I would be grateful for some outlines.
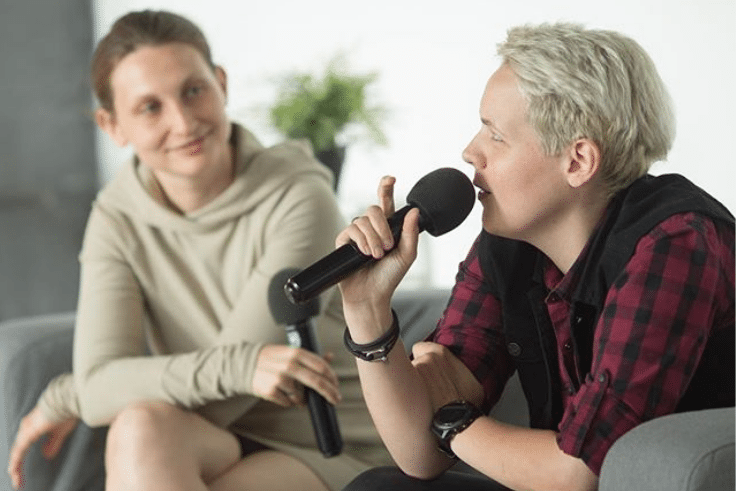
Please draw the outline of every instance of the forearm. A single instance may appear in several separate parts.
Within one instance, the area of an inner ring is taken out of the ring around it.
[[[439,474],[450,466],[453,462],[438,450],[437,441],[430,431],[430,425],[434,412],[430,398],[423,381],[405,353],[404,344],[399,340],[385,362],[378,361],[368,362],[357,360],[358,370],[365,399],[375,425],[382,439],[398,466],[407,474],[421,478],[430,478]],[[387,330],[377,326],[389,326],[391,322],[391,315],[389,310],[387,315],[381,314],[382,319],[369,321],[369,316],[351,318],[350,312],[346,312],[346,317],[355,335],[354,340],[359,343],[365,343],[378,337],[381,330]]]
[[[460,459],[486,475],[514,490],[564,490],[585,491],[597,489],[597,478],[583,461],[562,452],[557,444],[555,431],[541,430],[519,427],[505,424],[488,417],[481,417],[452,440],[451,447]]]
[[[145,400],[157,400],[194,410],[213,402],[223,401],[239,396],[245,396],[251,393],[251,378],[245,374],[252,374],[260,344],[241,343],[224,346],[219,346],[184,354],[161,356],[144,356],[114,359],[100,364],[93,369],[80,368],[75,373],[79,396],[81,415],[85,422],[91,426],[107,425],[123,409],[133,403]],[[218,408],[216,415],[224,408]]]

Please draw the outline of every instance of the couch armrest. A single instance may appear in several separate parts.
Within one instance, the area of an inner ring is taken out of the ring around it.
[[[21,418],[34,407],[39,396],[51,379],[61,373],[71,371],[74,313],[63,313],[10,320],[0,323],[0,405],[1,409],[0,462],[7,466],[10,447],[17,431]],[[26,481],[24,491],[67,491],[87,489],[102,489],[104,478],[103,462],[105,429],[92,430],[82,423],[71,434],[58,456],[51,462],[44,460],[38,444],[31,448],[24,463]],[[8,474],[0,471],[0,491],[12,490]]]
[[[721,408],[674,414],[648,421],[625,434],[611,447],[603,463],[599,487],[600,491],[636,490],[647,491],[734,491],[734,408]]]

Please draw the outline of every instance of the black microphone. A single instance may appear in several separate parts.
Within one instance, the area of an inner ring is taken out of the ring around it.
[[[428,231],[432,236],[439,236],[457,227],[469,214],[475,202],[474,186],[465,174],[455,168],[440,168],[426,175],[417,182],[407,196],[407,205],[397,211],[388,220],[394,239],[394,248],[398,244],[404,219],[409,210],[416,207],[420,210],[419,229]],[[361,267],[376,261],[372,256],[362,254],[353,242],[342,246],[289,279],[285,286],[286,296],[294,303],[298,304],[312,299],[328,288],[338,283]]]
[[[289,301],[285,294],[284,286],[286,282],[299,269],[284,269],[274,276],[269,287],[268,298],[270,310],[277,323],[286,324],[287,341],[290,346],[301,348],[316,353],[318,352],[316,340],[310,319],[319,313],[319,299],[315,298],[311,301],[296,305]],[[309,387],[305,387],[305,394],[315,435],[319,448],[325,457],[340,455],[343,444],[334,406],[327,401],[324,397]]]

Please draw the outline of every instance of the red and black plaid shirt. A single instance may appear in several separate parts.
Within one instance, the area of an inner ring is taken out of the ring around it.
[[[550,260],[545,267],[545,283],[549,291],[545,302],[556,336],[564,412],[558,428],[558,444],[564,452],[582,459],[598,475],[603,459],[613,442],[629,430],[647,420],[673,412],[688,386],[711,332],[722,329],[734,329],[734,231],[696,213],[681,213],[665,220],[639,240],[633,256],[608,292],[602,313],[596,325],[590,374],[581,374],[571,344],[570,297],[580,277],[584,253],[564,276]],[[460,266],[449,304],[432,339],[450,348],[474,373],[485,389],[485,411],[495,404],[514,368],[503,337],[501,304],[489,291],[480,267],[477,240]],[[574,392],[573,377],[581,382],[579,390]]]

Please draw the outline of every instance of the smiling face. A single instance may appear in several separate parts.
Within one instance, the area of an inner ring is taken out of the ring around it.
[[[110,79],[114,104],[114,113],[98,108],[97,123],[121,146],[131,145],[142,163],[150,167],[160,179],[193,179],[220,172],[230,172],[232,161],[228,144],[231,128],[225,110],[226,95],[225,74],[219,67],[213,70],[195,48],[185,43],[172,43],[154,46],[143,46],[121,59],[112,72]]]
[[[474,184],[481,189],[479,199],[483,206],[483,226],[487,232],[506,237],[533,242],[535,237],[554,224],[566,199],[566,191],[569,187],[565,178],[566,163],[564,158],[545,155],[536,132],[526,118],[526,102],[518,88],[516,76],[507,65],[502,65],[490,78],[483,94],[480,107],[481,129],[463,152],[463,159],[475,167]]]

